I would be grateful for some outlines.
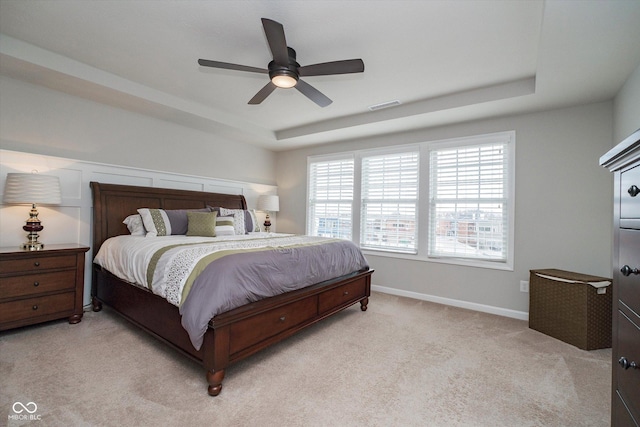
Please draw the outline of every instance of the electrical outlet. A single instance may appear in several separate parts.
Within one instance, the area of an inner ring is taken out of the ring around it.
[[[529,291],[529,281],[523,281],[525,280],[521,281],[520,282],[520,291],[523,292],[528,293]]]

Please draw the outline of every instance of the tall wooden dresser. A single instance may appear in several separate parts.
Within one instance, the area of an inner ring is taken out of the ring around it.
[[[640,426],[640,129],[602,156],[599,163],[615,174],[614,183],[614,201],[613,296],[612,309],[613,313],[612,326],[612,426]]]

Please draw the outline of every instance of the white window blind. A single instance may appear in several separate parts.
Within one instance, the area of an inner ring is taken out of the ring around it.
[[[430,223],[428,243],[428,256],[433,257],[451,257],[503,262],[507,262],[510,226],[508,215],[509,211],[508,170],[508,141],[498,141],[477,145],[436,148],[430,149]]]
[[[360,247],[365,248],[410,253],[417,253],[417,216],[418,186],[418,151],[379,155],[362,158],[361,189],[361,210]]]
[[[352,235],[352,212],[354,177],[354,162],[353,158],[326,161],[309,162],[308,197],[307,234],[318,236],[351,239]]]

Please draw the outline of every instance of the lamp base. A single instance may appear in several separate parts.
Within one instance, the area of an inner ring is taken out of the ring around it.
[[[30,218],[27,220],[25,225],[23,226],[23,230],[28,232],[27,236],[28,240],[21,246],[23,250],[35,251],[44,249],[44,244],[38,241],[38,232],[42,231],[43,227],[37,216],[39,216],[34,203],[30,212]]]
[[[44,244],[40,242],[36,241],[37,242],[27,242],[22,245],[21,244],[21,249],[27,251],[36,251],[44,249]]]
[[[270,231],[271,224],[269,214],[267,213],[264,224],[265,232],[269,233]]]

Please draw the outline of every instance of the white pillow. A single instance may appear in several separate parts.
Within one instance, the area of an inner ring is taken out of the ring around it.
[[[216,221],[215,232],[216,236],[231,235],[235,235],[235,226],[234,215],[230,215],[226,216],[220,216],[216,217]]]
[[[241,209],[229,209],[220,207],[220,216],[224,216],[233,215],[234,217],[235,235],[242,235],[246,234],[245,225],[245,220],[244,213],[245,211]]]
[[[127,227],[129,231],[132,236],[146,236],[146,231],[143,224],[142,218],[140,214],[134,214],[128,216],[123,222]]]
[[[142,221],[146,230],[146,237],[166,236],[171,235],[171,225],[167,215],[166,214],[163,209],[154,209],[142,208],[137,210],[142,217]]]

